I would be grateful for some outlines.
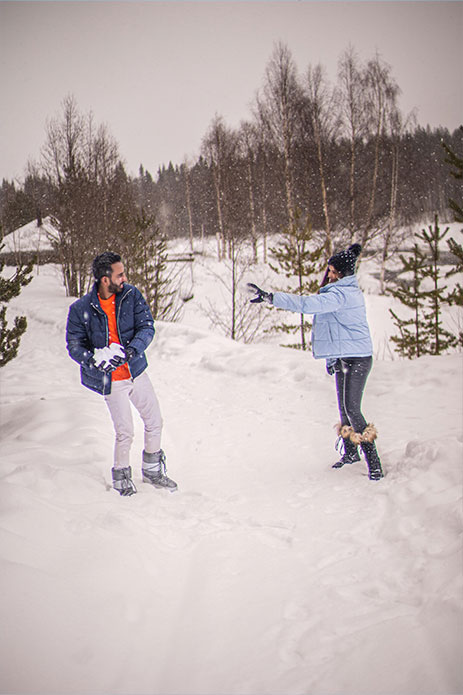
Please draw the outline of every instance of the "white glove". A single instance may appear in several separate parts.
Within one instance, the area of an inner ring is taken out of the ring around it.
[[[122,363],[120,358],[124,358],[125,362],[125,352],[123,347],[117,343],[112,343],[109,347],[99,348],[94,351],[93,362],[98,369],[107,373],[110,373]],[[113,359],[117,363],[115,364],[111,363]]]

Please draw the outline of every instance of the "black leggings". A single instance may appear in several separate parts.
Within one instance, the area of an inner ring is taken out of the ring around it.
[[[348,357],[338,358],[335,365],[336,385],[339,411],[342,425],[352,426],[355,432],[362,433],[367,425],[367,423],[361,411],[361,404],[364,388],[369,374],[371,370],[373,360],[371,356],[368,357]]]

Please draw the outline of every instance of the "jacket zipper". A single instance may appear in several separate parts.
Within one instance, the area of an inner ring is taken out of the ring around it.
[[[132,290],[130,289],[127,293],[122,296],[120,301],[119,304],[116,317],[116,325],[119,339],[120,343],[124,348],[122,341],[119,329],[119,319],[121,307],[124,300]],[[129,371],[130,375],[130,378],[133,380],[132,372],[131,371],[128,361],[127,362],[127,367]]]
[[[105,320],[106,334],[106,344],[109,345],[109,324],[108,319],[106,313],[100,308],[102,307],[97,306],[93,303],[92,306],[101,314],[102,314]],[[105,378],[108,375],[104,375],[103,380],[103,394],[101,395],[107,395],[106,390],[106,385]],[[112,389],[109,389],[109,393],[110,391]]]

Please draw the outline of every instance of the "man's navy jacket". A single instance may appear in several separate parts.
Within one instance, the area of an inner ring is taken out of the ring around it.
[[[81,381],[84,386],[103,395],[111,393],[111,376],[97,369],[92,363],[91,359],[95,349],[109,346],[109,336],[108,319],[100,304],[97,290],[98,286],[96,282],[92,291],[72,304],[69,309],[66,331],[66,342],[69,355],[81,366]],[[120,343],[124,348],[131,347],[135,353],[128,363],[132,378],[139,376],[147,367],[145,351],[155,335],[154,321],[148,305],[139,290],[125,282],[122,292],[115,295],[116,322]]]

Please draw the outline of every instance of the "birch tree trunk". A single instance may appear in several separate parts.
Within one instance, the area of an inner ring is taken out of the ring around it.
[[[350,157],[349,176],[349,217],[348,226],[350,233],[350,240],[353,241],[356,233],[357,221],[356,201],[357,145],[363,134],[365,125],[364,116],[364,106],[362,76],[362,70],[357,56],[353,48],[349,47],[341,56],[338,66],[338,76],[341,122],[344,133],[349,142]]]
[[[334,102],[333,94],[327,87],[323,69],[320,64],[313,68],[309,66],[306,79],[305,88],[306,101],[305,108],[307,115],[308,125],[307,129],[313,138],[317,155],[317,163],[320,181],[320,185],[324,223],[326,258],[330,257],[333,252],[333,243],[326,182],[324,159],[324,145],[334,137],[336,128]]]
[[[193,234],[192,208],[191,203],[190,175],[188,164],[184,163],[182,167],[184,175],[185,183],[185,190],[188,220],[188,221],[190,248],[192,252],[194,251]]]
[[[399,88],[391,75],[390,67],[381,61],[377,54],[374,59],[368,62],[364,80],[366,88],[368,120],[371,125],[371,130],[374,141],[374,151],[373,168],[371,178],[367,216],[362,233],[361,242],[363,247],[367,243],[374,223],[376,196],[377,191],[381,144],[384,139],[388,115],[397,110],[397,98],[400,92]]]
[[[244,159],[246,167],[246,176],[247,190],[249,205],[250,225],[251,241],[253,252],[253,257],[254,263],[258,263],[258,257],[257,242],[258,238],[256,218],[256,209],[254,193],[254,167],[257,145],[257,136],[254,127],[248,123],[243,123],[241,127],[241,136],[240,140],[241,154]]]
[[[270,61],[266,69],[266,77],[263,90],[263,98],[258,100],[258,110],[261,123],[265,129],[270,140],[275,146],[282,160],[284,185],[288,222],[289,226],[295,224],[295,201],[293,177],[293,153],[299,121],[299,115],[301,99],[301,89],[298,81],[296,67],[289,49],[283,43],[278,43],[274,50]]]
[[[233,194],[227,188],[226,172],[231,167],[236,146],[236,135],[226,128],[221,117],[216,116],[213,120],[209,130],[203,141],[202,148],[212,171],[218,224],[218,231],[221,243],[220,258],[224,258],[232,253],[231,242],[231,235],[228,230],[229,224],[226,219],[227,197]]]

